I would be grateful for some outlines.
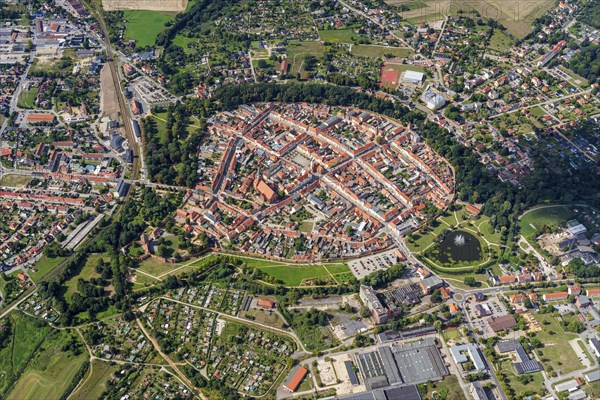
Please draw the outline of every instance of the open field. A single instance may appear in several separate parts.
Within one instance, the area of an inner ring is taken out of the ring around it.
[[[125,33],[126,39],[132,39],[136,41],[136,46],[139,47],[153,46],[159,33],[163,30],[166,23],[174,19],[174,14],[166,12],[134,10],[134,11],[124,11],[124,17],[127,21],[127,27]]]
[[[517,0],[509,2],[497,0],[424,0],[416,5],[414,0],[387,0],[386,3],[399,7],[405,5],[408,10],[400,13],[409,23],[416,24],[442,19],[448,15],[456,15],[461,12],[465,15],[471,14],[475,18],[477,12],[484,20],[491,18],[497,20],[504,25],[511,34],[518,38],[522,38],[530,32],[532,22],[554,6],[555,2],[544,0]]]
[[[119,365],[111,365],[105,362],[94,360],[91,365],[92,374],[88,373],[84,378],[84,382],[69,398],[73,400],[80,400],[101,398],[101,394],[107,386],[109,380],[115,372],[119,371],[120,367]]]
[[[351,43],[353,42],[352,38],[359,35],[354,33],[351,29],[342,29],[340,30],[319,30],[319,36],[323,42],[338,43]]]
[[[322,57],[325,51],[325,46],[319,41],[291,41],[287,47],[287,53],[288,51],[287,59],[290,64],[289,74],[294,75],[302,72],[302,65],[304,60],[308,55],[312,55],[318,58]]]
[[[38,397],[42,392],[45,399],[56,399],[60,398],[71,382],[78,370],[85,360],[86,356],[83,352],[77,356],[70,352],[64,352],[59,349],[66,343],[69,334],[57,331],[55,331],[48,336],[44,344],[36,354],[14,387],[10,394],[9,399],[32,399]]]
[[[34,282],[38,282],[45,276],[55,268],[67,258],[61,257],[50,258],[44,255],[43,254],[34,267],[38,271],[34,272],[30,269],[27,273]]]
[[[520,231],[523,236],[528,237],[533,234],[539,234],[541,229],[545,226],[553,226],[562,225],[572,218],[572,215],[567,206],[557,206],[555,207],[551,207],[538,209],[523,215],[519,221]]]
[[[390,55],[397,58],[402,58],[407,57],[413,54],[413,52],[411,49],[392,47],[387,46],[369,45],[354,45],[351,49],[351,53],[356,56],[379,58],[386,57]]]
[[[514,368],[510,362],[505,361],[500,365],[502,365],[502,369],[506,374],[509,380],[509,386],[514,390],[516,397],[514,398],[525,398],[524,395],[525,391],[539,393],[543,390],[544,386],[543,387],[544,378],[541,372],[530,374],[523,375],[531,379],[526,385],[519,381],[518,376],[514,372]]]
[[[0,181],[0,186],[13,187],[22,187],[29,181],[30,177],[26,175],[16,175],[12,174],[14,175],[4,175]]]
[[[70,302],[72,295],[78,291],[77,284],[79,279],[89,280],[93,278],[100,277],[100,274],[97,273],[95,268],[98,262],[98,260],[102,258],[105,262],[110,260],[110,256],[106,254],[93,254],[88,257],[84,266],[80,272],[75,276],[64,283],[67,289],[65,295],[65,301]]]
[[[105,11],[128,10],[146,10],[157,11],[180,12],[185,11],[188,5],[188,0],[164,0],[160,1],[150,0],[129,0],[125,2],[118,0],[102,0],[102,6]]]
[[[8,340],[8,345],[0,351],[0,394],[6,390],[8,385],[18,372],[22,368],[38,346],[43,340],[50,329],[46,324],[33,318],[17,312],[12,312],[9,317],[11,320],[13,332],[11,336]]]
[[[550,314],[534,314],[535,318],[539,323],[542,329],[536,333],[536,337],[544,344],[543,348],[537,350],[540,359],[545,366],[551,366],[556,372],[560,371],[564,374],[583,368],[583,366],[570,344],[569,341],[579,336],[574,333],[564,331],[557,320]]]
[[[39,87],[33,87],[26,91],[21,92],[17,103],[18,107],[30,109],[35,108],[35,101],[39,92]]]

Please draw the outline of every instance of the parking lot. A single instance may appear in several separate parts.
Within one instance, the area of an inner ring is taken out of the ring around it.
[[[491,329],[486,321],[489,317],[498,317],[506,314],[505,308],[502,302],[495,296],[489,296],[486,300],[479,302],[475,301],[472,296],[464,302],[464,307],[468,315],[474,329],[478,329],[482,332],[481,336],[486,337],[491,337],[496,335]],[[476,304],[487,305],[491,313],[490,315],[479,317],[476,311]]]
[[[399,262],[399,259],[396,250],[390,250],[385,252],[369,256],[348,262],[351,271],[355,277],[359,280],[376,271],[385,270]]]

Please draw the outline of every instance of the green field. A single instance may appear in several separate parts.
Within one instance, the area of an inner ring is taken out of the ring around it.
[[[353,30],[349,29],[341,29],[339,30],[319,30],[319,34],[320,38],[323,42],[338,43],[353,43],[352,38],[358,36]]]
[[[88,373],[84,378],[84,382],[69,398],[73,400],[100,399],[102,393],[109,383],[109,379],[113,376],[115,372],[119,371],[122,367],[118,365],[111,365],[103,361],[93,360],[91,366],[92,374]]]
[[[319,278],[324,277],[329,277],[329,274],[323,266],[319,265],[312,265],[301,267],[286,265],[278,265],[280,266],[259,267],[257,268],[269,275],[283,282],[288,286],[300,286],[305,279]]]
[[[290,64],[289,73],[294,75],[302,72],[302,65],[305,57],[312,55],[318,58],[322,57],[325,51],[325,47],[320,41],[291,41],[287,47],[287,59]]]
[[[0,394],[6,390],[7,386],[26,363],[37,347],[39,343],[43,340],[50,329],[45,323],[41,321],[17,312],[13,312],[9,316],[12,326],[13,332],[11,336],[8,340],[8,345],[0,351]]]
[[[110,256],[107,254],[91,254],[88,258],[85,265],[79,273],[64,283],[67,289],[65,295],[65,301],[70,302],[72,295],[78,291],[77,287],[77,283],[79,279],[83,279],[88,281],[93,278],[99,278],[100,274],[97,273],[95,268],[97,264],[99,259],[102,258],[104,262],[108,262],[110,260]]]
[[[67,258],[61,257],[50,258],[44,255],[42,255],[38,262],[34,265],[38,272],[34,272],[31,270],[28,271],[28,274],[33,281],[37,283],[45,276],[55,268],[62,262]]]
[[[537,350],[540,359],[545,366],[551,366],[556,372],[560,371],[564,374],[583,368],[583,366],[569,343],[570,340],[579,337],[574,333],[564,331],[557,320],[550,314],[534,314],[535,318],[539,323],[542,329],[536,333],[536,337],[544,344],[543,348]]]
[[[86,359],[86,355],[82,353],[76,356],[70,352],[64,352],[60,350],[67,340],[70,334],[60,331],[55,331],[48,336],[43,345],[33,358],[16,384],[10,394],[9,399],[33,399],[40,396],[43,392],[44,399],[57,399],[61,397],[71,382],[80,367]]]
[[[166,263],[154,257],[151,257],[146,260],[142,261],[139,265],[138,269],[151,275],[157,277],[161,275],[181,266],[182,265],[172,264]]]
[[[458,379],[455,375],[448,375],[441,381],[418,385],[421,393],[426,392],[426,395],[421,397],[424,399],[455,400],[467,400],[461,388]],[[435,391],[437,393],[437,397],[433,395]]]
[[[197,41],[200,41],[196,38],[189,38],[185,36],[179,35],[177,35],[173,40],[173,44],[174,44],[182,48],[186,54],[193,54],[197,53],[197,49],[188,46],[188,45],[192,45],[199,42]]]
[[[0,186],[13,187],[23,187],[29,181],[30,177],[26,175],[16,175],[12,174],[14,175],[4,175],[0,181]]]
[[[503,31],[496,29],[490,40],[490,44],[488,47],[489,49],[494,50],[501,53],[509,50],[512,43],[512,39],[506,35]]]
[[[141,10],[135,10],[133,11],[124,11],[124,17],[127,21],[125,35],[126,39],[132,39],[136,41],[136,47],[142,47],[153,46],[159,33],[164,29],[165,23],[174,20],[175,13]]]
[[[23,108],[30,109],[35,108],[35,101],[39,92],[39,87],[33,87],[26,91],[22,91],[20,95],[17,103],[18,107]]]
[[[543,226],[555,226],[564,225],[568,220],[572,218],[572,214],[567,206],[549,206],[551,207],[538,209],[525,214],[521,218],[519,222],[520,231],[523,236],[528,237],[534,234],[539,234]]]
[[[356,56],[379,58],[390,55],[397,58],[402,58],[407,57],[413,54],[413,51],[409,49],[393,47],[386,46],[368,45],[353,45],[351,51],[351,53]]]

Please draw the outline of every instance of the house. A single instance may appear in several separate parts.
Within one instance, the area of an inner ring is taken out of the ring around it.
[[[424,294],[430,294],[433,290],[442,286],[444,282],[443,281],[443,280],[438,277],[434,275],[420,281],[419,285],[420,285]]]
[[[588,297],[586,296],[578,296],[576,302],[576,306],[579,308],[586,307],[590,305],[591,303]]]
[[[511,296],[510,301],[511,299],[511,304],[515,305],[518,304],[523,304],[523,303],[525,299],[525,295],[521,293],[519,293]]]
[[[271,300],[267,299],[259,298],[257,302],[257,306],[264,309],[271,309],[275,308],[275,304],[277,304]]]
[[[559,301],[566,300],[569,296],[568,292],[555,292],[553,293],[548,293],[543,295],[543,300],[546,301]]]
[[[306,376],[309,371],[305,368],[301,366],[288,378],[288,380],[283,384],[283,388],[292,393],[296,391],[300,385],[302,381]]]
[[[600,297],[600,288],[594,288],[592,289],[587,289],[586,291],[586,295],[589,297]]]
[[[494,282],[496,284],[501,284],[499,285],[507,284],[511,284],[516,282],[516,277],[508,275],[509,276],[503,276],[495,277]]]
[[[481,292],[475,292],[473,296],[475,301],[480,302],[485,300],[485,295]]]
[[[452,315],[457,315],[455,314],[459,313],[459,308],[457,304],[455,303],[450,303],[449,306],[449,310]]]
[[[593,350],[594,353],[596,357],[600,357],[600,341],[596,338],[591,338],[589,341],[590,346]]]

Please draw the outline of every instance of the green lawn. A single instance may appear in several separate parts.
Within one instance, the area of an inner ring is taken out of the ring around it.
[[[325,47],[320,41],[291,41],[287,47],[287,59],[290,64],[289,73],[293,75],[301,73],[303,61],[306,56],[311,55],[320,58],[324,55]]]
[[[10,399],[33,399],[38,398],[42,392],[45,399],[57,399],[61,397],[71,382],[80,367],[87,357],[87,353],[82,353],[76,356],[72,352],[68,351],[63,352],[61,348],[67,342],[69,334],[62,331],[54,331],[47,338],[21,376],[8,397]]]
[[[528,237],[534,234],[538,234],[543,226],[563,226],[568,220],[572,218],[572,214],[567,206],[556,206],[535,210],[523,215],[519,221],[520,231],[523,236]]]
[[[185,36],[179,35],[177,35],[173,40],[173,44],[179,46],[183,49],[186,54],[193,54],[197,53],[197,49],[193,47],[188,47],[188,45],[192,45],[196,43],[198,43],[199,39],[195,38],[189,38]]]
[[[165,273],[169,272],[174,269],[179,267],[182,265],[172,264],[166,263],[156,258],[152,257],[146,260],[142,261],[139,265],[138,269],[156,277]]]
[[[409,49],[385,46],[365,45],[353,45],[351,51],[351,53],[356,56],[380,58],[386,56],[391,55],[392,57],[401,58],[407,57],[413,54],[413,51]]]
[[[461,337],[463,335],[462,334],[459,329],[451,329],[443,331],[443,336],[446,341],[457,339]]]
[[[104,262],[110,261],[110,256],[107,254],[91,254],[88,258],[85,265],[79,273],[64,283],[67,289],[65,295],[65,301],[70,302],[72,295],[78,291],[77,287],[77,283],[80,278],[89,281],[90,279],[100,277],[100,274],[97,273],[95,268],[97,264],[99,259],[102,258]]]
[[[45,276],[65,260],[65,257],[60,257],[50,258],[44,255],[38,261],[33,268],[37,269],[37,272],[33,272],[32,270],[28,270],[28,274],[33,281],[37,283]]]
[[[455,375],[448,375],[441,381],[418,385],[421,393],[426,392],[426,395],[421,397],[424,399],[455,400],[467,400],[461,388],[458,379]],[[434,392],[437,392],[437,397],[434,397]]]
[[[38,345],[44,338],[50,329],[48,325],[41,321],[17,312],[12,312],[9,316],[12,326],[13,332],[11,336],[8,340],[8,345],[0,350],[0,394],[5,391],[9,382],[21,369],[32,354]]]
[[[153,46],[159,33],[163,30],[165,23],[174,20],[175,13],[141,10],[133,10],[131,11],[124,11],[124,17],[127,21],[125,35],[126,39],[131,39],[136,40],[136,46],[139,47]]]
[[[353,43],[352,37],[357,37],[360,35],[355,34],[353,30],[349,29],[341,29],[339,30],[319,30],[319,36],[323,42],[338,43]]]
[[[570,340],[579,337],[576,334],[564,331],[557,320],[550,314],[535,314],[535,318],[540,324],[541,330],[536,333],[536,337],[544,344],[543,348],[537,350],[543,365],[550,366],[556,371],[560,371],[564,374],[583,368],[583,366],[569,343]]]
[[[39,87],[33,87],[26,91],[22,91],[20,95],[17,103],[18,107],[22,108],[31,109],[35,108],[35,101],[39,92]]]
[[[300,286],[305,279],[308,279],[324,277],[329,277],[327,270],[321,265],[296,266],[284,265],[280,265],[278,266],[258,267],[261,271],[283,282],[288,286]]]
[[[512,39],[508,37],[505,33],[498,29],[497,28],[491,38],[489,48],[496,51],[500,52],[504,52],[510,49],[510,47],[512,44]]]

